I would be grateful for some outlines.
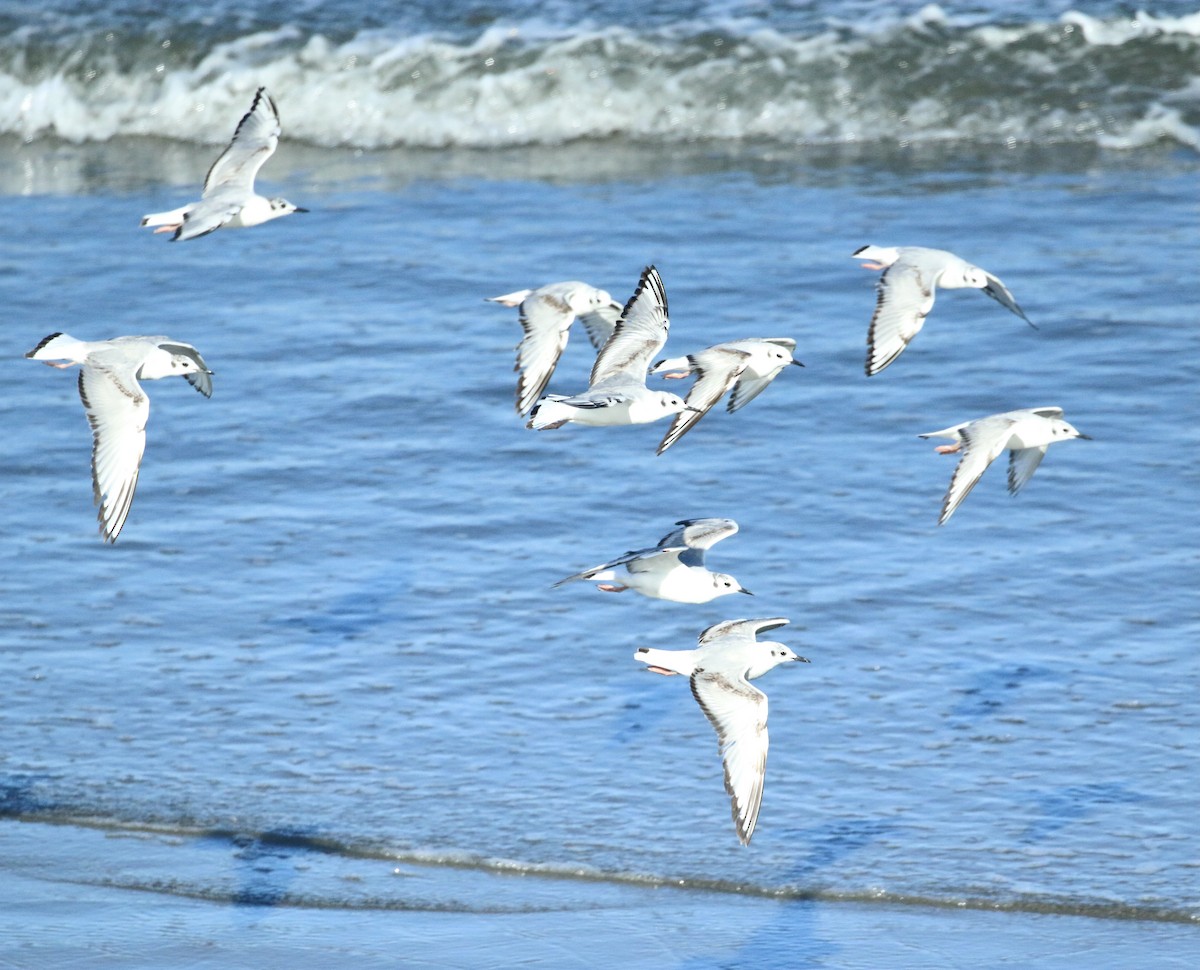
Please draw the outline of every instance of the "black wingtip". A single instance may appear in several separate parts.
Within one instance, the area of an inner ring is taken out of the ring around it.
[[[25,354],[25,358],[32,358],[35,354],[46,346],[50,342],[64,334],[61,332],[54,332],[41,340],[35,348]]]

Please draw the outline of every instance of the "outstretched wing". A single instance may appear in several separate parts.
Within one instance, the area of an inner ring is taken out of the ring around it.
[[[727,671],[700,669],[691,674],[690,683],[693,695],[718,735],[720,752],[724,768],[725,788],[731,799],[731,811],[740,843],[749,844],[756,825],[762,802],[769,739],[767,729],[768,702],[766,695],[740,676],[735,676]]]
[[[257,172],[276,149],[281,128],[276,105],[263,87],[259,87],[251,107],[241,119],[227,148],[214,162],[206,176],[203,193],[205,198],[223,186],[234,185],[243,190],[252,191]]]
[[[760,375],[748,369],[742,373],[734,386],[727,403],[727,412],[732,413],[742,408],[760,394],[774,379],[787,364],[783,364],[779,368]],[[774,344],[787,350],[790,355],[795,353],[796,341],[791,338],[763,338],[763,343]]]
[[[934,303],[937,279],[945,268],[944,255],[937,251],[924,251],[916,254],[905,252],[883,272],[878,282],[876,307],[868,331],[868,351],[865,370],[869,377],[877,374],[894,362],[920,330]]]
[[[962,442],[963,456],[956,467],[944,500],[938,522],[939,526],[945,523],[978,482],[983,473],[1005,448],[1014,421],[1006,416],[998,415],[970,423],[959,429],[958,435]]]
[[[644,385],[647,372],[654,357],[665,343],[669,329],[668,307],[663,284],[656,268],[650,265],[643,272],[636,290],[624,308],[612,335],[601,350],[591,371],[590,384],[594,385],[619,375],[622,380],[631,380]]]
[[[145,427],[149,412],[149,400],[135,378],[133,368],[114,368],[88,363],[81,368],[78,381],[79,392],[93,433],[92,469],[95,502],[99,507],[100,532],[106,541],[114,543],[128,516],[136,488],[145,444]]]
[[[696,380],[688,393],[685,403],[688,409],[678,412],[659,445],[656,453],[660,455],[685,434],[702,418],[742,375],[750,356],[748,352],[717,346],[688,356],[689,369],[696,375]]]
[[[613,302],[580,314],[579,318],[595,350],[600,351],[612,336],[623,309],[620,304]]]
[[[1032,327],[1037,328],[1017,303],[1010,291],[1000,279],[985,270],[984,273],[989,283],[982,288],[983,292],[1009,310],[1020,317]]]
[[[682,546],[705,550],[710,548],[718,542],[738,532],[739,527],[735,520],[725,518],[708,517],[681,520],[675,523],[677,527],[661,539],[658,544],[659,548]]]
[[[1032,476],[1046,454],[1047,446],[1042,446],[1019,449],[1010,449],[1007,483],[1009,492],[1015,496]]]
[[[518,347],[515,368],[519,373],[516,395],[516,409],[519,414],[526,414],[543,394],[568,341],[570,327],[576,316],[560,294],[551,290],[536,290],[520,303],[520,323],[525,334]]]
[[[787,625],[790,621],[782,616],[773,618],[741,619],[723,621],[707,628],[699,635],[698,643],[703,645],[728,637],[736,637],[754,640],[759,633],[767,632]]]

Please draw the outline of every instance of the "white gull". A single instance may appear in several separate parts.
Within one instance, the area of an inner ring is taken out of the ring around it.
[[[784,662],[809,662],[781,643],[757,640],[757,634],[787,625],[788,619],[776,618],[728,620],[710,627],[700,634],[696,650],[638,649],[634,656],[656,674],[688,676],[693,695],[717,733],[724,768],[725,788],[731,799],[732,816],[740,843],[748,845],[754,832],[762,804],[769,739],[767,728],[768,702],[766,694],[749,683]]]
[[[297,212],[308,212],[281,198],[267,198],[255,193],[254,182],[258,171],[276,150],[281,130],[277,107],[264,88],[259,87],[251,107],[238,124],[230,144],[212,165],[206,177],[201,200],[166,212],[147,214],[141,221],[142,227],[156,227],[154,233],[173,232],[172,241],[186,240],[207,234],[223,227],[250,227]]]
[[[631,589],[648,597],[693,604],[706,603],[720,596],[738,592],[750,594],[733,576],[708,570],[705,565],[705,552],[716,543],[738,531],[738,524],[731,519],[717,518],[684,519],[653,548],[630,551],[615,559],[564,578],[552,585],[558,586],[578,580],[595,581],[599,590],[607,592],[621,592]]]
[[[653,265],[643,271],[636,290],[624,308],[612,334],[601,349],[593,366],[587,390],[574,396],[546,395],[533,407],[527,427],[539,430],[557,428],[569,422],[595,426],[626,425],[648,423],[679,412],[688,406],[675,394],[648,390],[645,381],[650,362],[666,341],[669,328],[667,301],[661,278]]]
[[[691,355],[661,360],[650,371],[665,378],[684,378],[694,373],[697,377],[685,400],[690,409],[677,414],[656,452],[661,454],[688,431],[732,388],[726,410],[732,414],[758,396],[787,365],[804,366],[792,357],[797,342],[790,338],[747,338],[718,344]]]
[[[164,336],[126,336],[100,341],[82,341],[62,333],[53,333],[25,355],[60,369],[80,364],[78,388],[93,434],[92,471],[95,504],[99,505],[100,533],[105,540],[114,543],[125,522],[134,496],[145,445],[145,428],[149,413],[149,400],[138,381],[181,375],[206,398],[212,394],[212,373],[194,347]]]
[[[519,307],[519,320],[525,335],[518,346],[514,370],[519,373],[516,395],[517,414],[525,415],[543,393],[567,344],[571,325],[578,318],[583,325],[595,349],[599,351],[611,336],[623,308],[605,291],[580,281],[566,281],[523,290],[486,299],[510,307]]]
[[[963,453],[955,470],[943,503],[937,525],[944,524],[969,493],[993,461],[1005,450],[1009,450],[1008,489],[1014,496],[1031,477],[1043,458],[1050,444],[1075,438],[1091,440],[1062,418],[1063,410],[1057,406],[1014,410],[966,422],[938,431],[921,434],[921,438],[939,437],[955,439],[955,444],[936,447],[940,454]]]
[[[868,351],[865,368],[867,376],[876,375],[896,360],[920,330],[934,303],[936,288],[978,288],[1034,327],[1008,289],[999,278],[945,250],[917,247],[883,247],[868,245],[856,251],[853,258],[865,259],[864,268],[884,271],[877,284],[877,304],[868,331]]]

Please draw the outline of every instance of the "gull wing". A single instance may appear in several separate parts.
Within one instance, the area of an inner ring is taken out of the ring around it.
[[[627,566],[631,572],[645,572],[660,568],[668,557],[678,560],[679,554],[686,551],[685,547],[672,548],[656,547],[654,548],[628,551],[615,559],[584,570],[553,583],[551,587],[557,587],[573,581],[591,579],[597,574],[621,566]]]
[[[277,108],[273,100],[266,92],[265,87],[259,87],[249,110],[241,119],[227,148],[213,163],[205,179],[203,196],[207,197],[222,186],[235,185],[240,189],[252,191],[257,172],[276,149],[281,129]]]
[[[947,255],[934,250],[902,251],[900,257],[882,273],[877,284],[877,303],[868,330],[868,352],[865,369],[868,376],[877,374],[894,362],[920,330],[934,303],[937,279],[945,269]]]
[[[516,392],[516,409],[519,414],[526,414],[543,393],[568,342],[570,327],[576,316],[560,294],[552,290],[535,290],[520,303],[520,322],[525,336],[518,346],[515,367],[519,374]]]
[[[183,375],[188,383],[207,398],[211,398],[212,390],[212,373],[197,350],[192,345],[167,341],[157,344],[160,348],[172,354],[181,355],[191,358],[199,369],[194,372],[188,372]]]
[[[727,670],[697,669],[689,679],[693,696],[716,731],[724,769],[725,787],[731,798],[731,812],[740,842],[749,845],[760,811],[765,779],[765,767],[769,741],[767,729],[768,700],[765,694],[750,684],[744,676]]]
[[[240,190],[224,185],[212,194],[208,194],[184,214],[182,223],[172,237],[172,241],[182,241],[206,235],[229,223],[241,211],[246,199]]]
[[[742,373],[734,386],[727,403],[727,412],[733,413],[746,405],[761,393],[775,378],[786,365],[765,376],[759,376],[747,370]],[[785,348],[791,355],[795,352],[796,342],[793,338],[763,338],[761,342],[773,344]]]
[[[962,442],[963,456],[956,467],[946,494],[937,525],[945,523],[978,482],[984,472],[1006,447],[1014,420],[1004,415],[998,415],[972,422],[958,430],[958,436]]]
[[[579,320],[583,325],[590,341],[596,350],[600,351],[611,337],[615,329],[623,309],[620,304],[614,302],[599,307],[579,315]]]
[[[772,618],[727,620],[710,626],[699,635],[698,642],[703,645],[728,637],[737,637],[749,639],[755,639],[759,633],[767,632],[787,625],[790,621],[782,616]]]
[[[622,381],[635,382],[644,386],[647,372],[654,357],[666,342],[669,329],[667,301],[661,278],[653,265],[644,270],[634,294],[625,306],[612,335],[601,350],[593,367],[589,384],[595,385],[618,376]]]
[[[145,427],[149,412],[149,400],[134,376],[134,367],[112,367],[88,362],[81,369],[78,380],[79,391],[93,434],[92,471],[95,503],[100,506],[98,516],[101,534],[107,542],[115,542],[128,516],[136,488],[145,445]]]
[[[999,278],[984,270],[985,275],[988,281],[987,285],[982,288],[984,293],[1021,318],[1031,326],[1037,329],[1014,299],[1010,291]]]
[[[675,523],[677,527],[661,539],[657,545],[661,549],[680,546],[703,550],[709,549],[718,542],[738,532],[738,524],[733,519],[709,517],[681,520]]]
[[[696,375],[696,380],[688,393],[685,403],[690,410],[679,411],[659,445],[656,453],[661,454],[691,429],[742,376],[750,356],[749,352],[720,346],[716,346],[688,356],[689,369]]]
[[[1020,449],[1010,449],[1009,453],[1008,482],[1008,491],[1015,496],[1032,476],[1046,454],[1047,445]]]

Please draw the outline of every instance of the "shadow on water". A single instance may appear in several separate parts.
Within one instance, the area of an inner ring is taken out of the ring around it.
[[[1048,668],[1013,665],[980,671],[969,685],[958,689],[961,698],[951,709],[950,714],[955,717],[972,718],[994,714],[1012,700],[1016,692],[1031,682],[1054,676],[1054,672]]]
[[[1099,806],[1115,804],[1133,804],[1148,801],[1147,796],[1138,793],[1119,783],[1099,783],[1061,787],[1051,791],[1027,792],[1023,804],[1034,806],[1039,817],[1032,821],[1020,835],[1021,840],[1030,843],[1036,843],[1065,827],[1092,816],[1099,810]]]
[[[818,897],[780,899],[772,911],[772,918],[761,923],[749,933],[735,951],[714,958],[694,957],[680,965],[688,970],[701,970],[752,966],[805,967],[824,966],[845,947],[820,928]],[[837,866],[841,861],[873,843],[893,828],[891,823],[878,819],[837,820],[817,826],[786,829],[786,841],[800,848],[785,877],[788,884],[796,886],[820,886],[822,872]]]

